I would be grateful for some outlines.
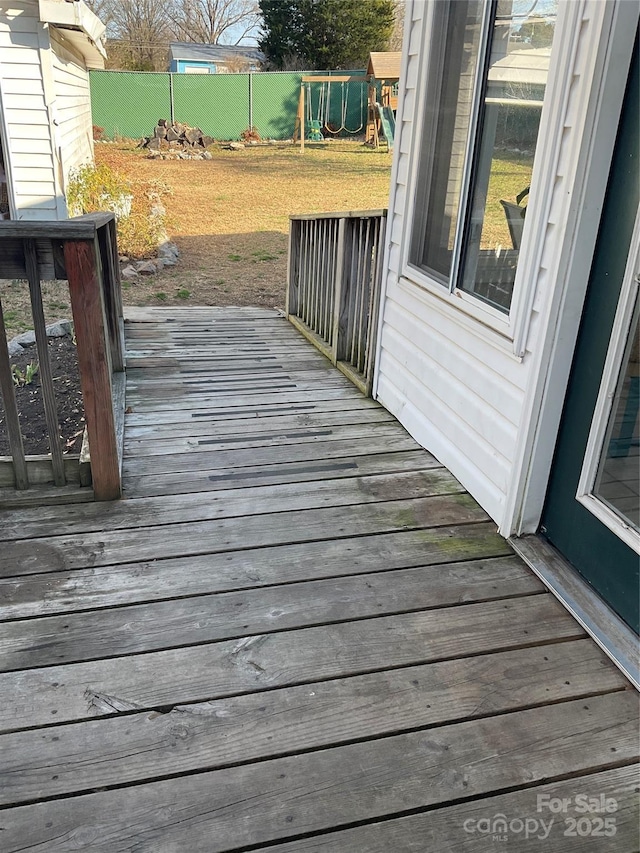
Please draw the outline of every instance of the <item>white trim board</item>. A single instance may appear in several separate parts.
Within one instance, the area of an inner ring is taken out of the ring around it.
[[[545,540],[538,535],[507,539],[516,552],[587,632],[630,681],[636,689],[640,691],[640,647],[639,638],[626,624],[595,592],[579,575],[575,569]]]

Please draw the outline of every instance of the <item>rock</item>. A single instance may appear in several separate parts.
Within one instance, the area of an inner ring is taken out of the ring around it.
[[[143,261],[136,262],[135,268],[138,274],[143,275],[153,275],[158,271],[155,262],[152,260],[147,260]]]
[[[173,242],[165,241],[159,245],[158,249],[158,253],[159,257],[166,258],[177,258],[179,255],[179,251],[177,247]]]
[[[138,277],[138,273],[136,269],[133,265],[130,264],[126,266],[121,270],[121,276],[123,279],[130,280],[134,279]]]
[[[237,151],[245,149],[245,145],[243,143],[235,142],[231,142],[226,146],[224,146],[226,150],[230,150]]]
[[[120,255],[119,258],[119,262],[121,263],[125,263],[129,262],[129,257],[125,255]]]
[[[180,134],[172,127],[167,127],[166,138],[169,142],[175,142],[180,138]]]
[[[36,340],[34,331],[29,331],[22,334],[13,339],[17,343],[22,347],[26,347],[34,344]]]
[[[22,346],[14,339],[8,343],[8,348],[9,356],[12,357],[21,353],[23,350]]]
[[[204,151],[201,156],[201,159],[206,160],[211,160],[213,159],[213,155],[208,151]]]
[[[64,320],[47,326],[46,331],[48,337],[62,337],[70,334],[71,328],[71,322]]]

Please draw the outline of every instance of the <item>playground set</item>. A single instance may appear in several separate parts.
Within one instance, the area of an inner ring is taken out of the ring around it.
[[[378,149],[383,139],[390,153],[393,149],[395,126],[395,111],[397,107],[397,85],[400,74],[400,52],[375,52],[370,55],[366,74],[344,75],[306,75],[302,77],[294,136],[294,142],[300,142],[300,151],[304,151],[305,141],[320,142],[326,138],[344,133],[358,135],[364,130],[365,143]],[[360,82],[360,126],[348,126],[350,84]],[[366,128],[363,120],[366,96]]]

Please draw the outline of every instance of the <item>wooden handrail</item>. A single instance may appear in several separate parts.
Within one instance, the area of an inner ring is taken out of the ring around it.
[[[121,469],[122,461],[119,408],[123,408],[123,382],[115,379],[125,371],[121,289],[114,215],[106,213],[88,215],[61,222],[0,222],[0,278],[27,278],[29,286],[46,420],[50,442],[50,457],[54,483],[64,486],[66,467],[59,438],[59,428],[54,389],[50,368],[40,281],[53,278],[68,279],[91,464],[93,489],[96,500],[111,500],[121,496]],[[2,309],[0,301],[0,388],[3,398],[16,488],[23,489],[29,486],[29,459],[24,456],[11,374]]]
[[[295,215],[290,217],[287,300],[287,317],[299,330],[367,395],[371,393],[382,270],[382,262],[387,210]]]

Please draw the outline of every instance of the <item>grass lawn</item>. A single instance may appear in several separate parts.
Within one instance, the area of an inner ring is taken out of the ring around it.
[[[387,153],[377,152],[353,142],[329,142],[323,145],[307,145],[303,156],[297,147],[263,146],[234,151],[211,148],[212,161],[149,160],[143,152],[109,144],[96,146],[96,159],[131,177],[160,180],[171,187],[172,194],[165,202],[169,216],[168,230],[181,252],[180,264],[153,277],[130,284],[123,293],[126,304],[183,304],[284,306],[289,214],[387,207],[388,201],[391,159]]]
[[[172,194],[166,199],[169,234],[182,252],[179,264],[156,275],[123,284],[125,305],[246,305],[284,307],[289,214],[383,208],[388,206],[391,156],[353,141],[331,141],[324,144],[307,144],[304,156],[293,146],[260,146],[232,152],[212,147],[212,161],[153,160],[130,144],[96,144],[96,160],[138,180],[158,180],[169,186]],[[492,244],[510,245],[508,229],[499,198],[512,199],[529,182],[531,165],[505,155],[504,159],[494,161],[485,228]],[[26,283],[4,282],[1,292],[9,338],[32,327]],[[70,316],[66,282],[43,283],[45,310],[48,322]]]

